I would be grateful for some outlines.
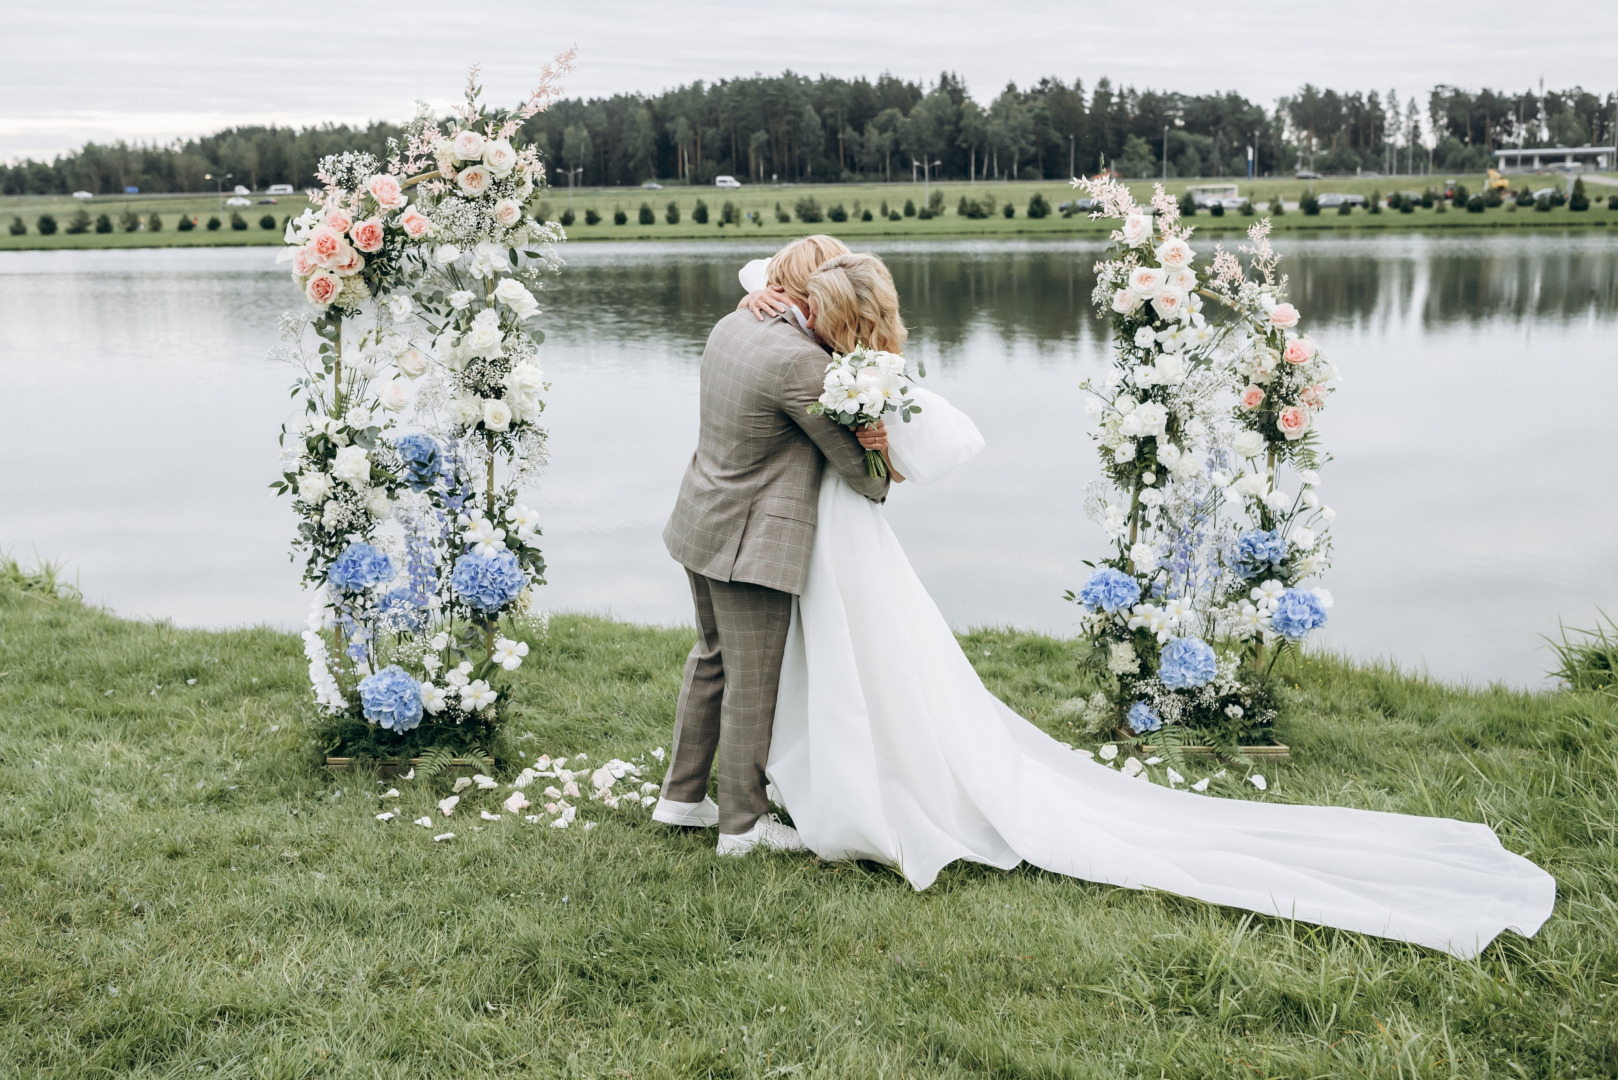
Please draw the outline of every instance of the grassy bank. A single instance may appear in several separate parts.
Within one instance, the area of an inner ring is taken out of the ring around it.
[[[0,1077],[937,1077],[1610,1076],[1618,1065],[1618,749],[1618,710],[1611,696],[1453,689],[1379,669],[1314,659],[1292,671],[1297,716],[1280,734],[1297,749],[1265,797],[1480,819],[1560,879],[1558,912],[1533,942],[1507,935],[1471,964],[1410,947],[1035,873],[952,867],[923,895],[876,867],[823,865],[806,856],[716,860],[712,834],[683,834],[587,803],[598,828],[560,830],[476,816],[505,793],[468,799],[450,821],[415,827],[448,785],[325,774],[299,725],[308,693],[297,637],[264,629],[204,633],[115,619],[9,573],[0,582]],[[630,757],[666,742],[687,632],[560,616],[522,670],[516,748]],[[981,632],[966,640],[972,660],[1009,703],[1060,733],[1061,702],[1075,695],[1074,645],[1028,634]],[[397,805],[403,820],[379,824],[374,815]]]
[[[951,182],[931,186],[944,194],[944,213],[929,220],[904,216],[903,205],[925,206],[927,190],[922,184],[748,185],[739,190],[675,187],[654,191],[636,189],[558,189],[537,200],[536,209],[554,219],[573,209],[572,238],[634,240],[744,238],[779,240],[817,229],[848,238],[1104,237],[1112,226],[1083,216],[1027,218],[1028,201],[1038,192],[1054,206],[1074,196],[1061,182],[1012,182],[973,184]],[[281,197],[276,206],[252,206],[239,210],[249,228],[234,232],[216,196],[110,196],[82,202],[63,197],[0,197],[0,250],[281,244],[281,229],[263,230],[259,220],[267,212],[280,221],[305,207],[303,197]],[[1563,206],[1544,212],[1507,206],[1472,214],[1461,210],[1369,213],[1360,208],[1345,216],[1329,208],[1316,217],[1292,210],[1275,219],[1276,229],[1289,232],[1388,231],[1523,228],[1618,228],[1618,212],[1607,210],[1605,197],[1618,189],[1590,184],[1591,209],[1576,213]],[[1315,190],[1365,195],[1426,188],[1433,177],[1317,180]],[[1239,181],[1240,192],[1263,214],[1274,197],[1294,205],[1310,186],[1297,180]],[[39,235],[37,218],[52,213],[62,228],[79,208],[93,215],[107,213],[114,230],[109,233]],[[1232,212],[1218,218],[1202,211],[1195,219],[1200,232],[1239,233],[1254,220]],[[794,212],[799,199],[813,198],[824,212],[841,205],[849,219],[805,224]],[[145,219],[156,212],[165,222],[162,231],[123,231],[119,223],[126,209]],[[205,221],[218,216],[222,229],[179,232],[174,228],[180,213]],[[968,218],[956,213],[963,197],[994,208],[987,218]],[[733,203],[740,223],[720,224],[724,203]],[[18,236],[4,230],[13,218],[21,218],[28,231]],[[653,210],[654,223],[642,226],[638,217],[643,202]],[[710,211],[707,224],[693,220],[699,199]],[[1555,183],[1554,178],[1514,178],[1538,187]],[[1131,184],[1139,198],[1150,196],[1150,182]],[[1461,177],[1472,192],[1481,189],[1482,177]],[[666,221],[670,202],[680,210],[677,224]],[[1167,188],[1179,195],[1189,182],[1172,180]],[[901,217],[896,222],[883,215],[884,206]],[[777,220],[777,207],[792,218],[787,223]],[[1016,215],[1008,220],[1001,211],[1009,203]],[[597,225],[586,224],[590,211],[600,216]],[[618,210],[627,216],[624,225],[614,223]],[[860,220],[870,210],[873,221]]]

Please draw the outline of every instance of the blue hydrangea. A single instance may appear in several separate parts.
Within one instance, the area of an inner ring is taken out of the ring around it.
[[[1103,611],[1111,613],[1129,609],[1140,600],[1141,593],[1140,586],[1134,577],[1112,567],[1105,567],[1093,573],[1081,590],[1079,596],[1080,602],[1091,611]]]
[[[405,479],[411,490],[420,491],[428,489],[437,481],[442,471],[443,461],[439,442],[430,436],[420,433],[407,435],[398,440],[396,446],[403,462]]]
[[[395,569],[389,557],[371,545],[363,542],[353,542],[344,550],[333,564],[328,574],[328,579],[333,586],[346,592],[361,592],[391,580],[395,575]]]
[[[359,685],[363,711],[367,720],[395,733],[406,732],[418,726],[422,718],[423,709],[420,684],[399,666],[392,665],[363,679]]]
[[[378,614],[387,619],[397,628],[410,632],[420,631],[426,623],[424,606],[420,598],[407,587],[393,589],[385,595],[378,605]]]
[[[1212,647],[1200,639],[1191,637],[1178,637],[1170,640],[1161,650],[1158,668],[1158,679],[1169,689],[1180,690],[1203,686],[1212,680],[1216,673],[1216,656]]]
[[[1325,624],[1327,620],[1326,606],[1320,598],[1312,592],[1298,589],[1290,589],[1283,593],[1275,610],[1271,615],[1271,627],[1288,640],[1300,640],[1313,630]]]
[[[490,557],[471,551],[460,558],[451,576],[451,587],[458,598],[465,604],[486,615],[495,614],[512,601],[528,583],[514,553],[507,551],[500,551]]]
[[[1155,731],[1162,727],[1161,717],[1143,701],[1138,701],[1129,708],[1127,715],[1127,724],[1135,734],[1142,734]]]
[[[1279,530],[1269,531],[1254,529],[1243,533],[1238,539],[1233,561],[1237,570],[1246,578],[1255,578],[1265,574],[1278,567],[1285,560],[1288,549],[1288,542]]]

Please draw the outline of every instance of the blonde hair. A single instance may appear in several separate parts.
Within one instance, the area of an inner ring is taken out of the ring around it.
[[[815,333],[837,353],[848,353],[858,344],[888,352],[901,353],[909,333],[900,319],[898,296],[890,274],[880,258],[867,254],[844,254],[826,261],[809,277],[807,289],[816,306]]]
[[[808,282],[812,273],[829,259],[849,254],[849,249],[842,242],[829,235],[817,234],[796,240],[779,251],[769,260],[766,270],[768,284],[781,289],[793,298],[802,298],[808,295]]]

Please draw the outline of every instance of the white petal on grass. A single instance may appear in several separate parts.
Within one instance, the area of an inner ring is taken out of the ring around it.
[[[472,776],[472,782],[476,784],[480,790],[491,790],[499,785],[492,777],[479,773]]]
[[[490,813],[489,811],[485,810],[480,812],[480,816],[483,820],[490,821],[497,821],[502,819],[502,815]]]
[[[441,800],[437,803],[437,807],[445,817],[450,816],[454,811],[460,800],[459,795],[451,795]]]
[[[400,792],[395,788],[384,793],[379,797],[383,799],[396,798],[400,798]]]
[[[1144,764],[1150,766],[1159,764],[1164,760],[1160,757],[1155,756],[1147,758]]]
[[[445,832],[447,833],[438,834],[433,837],[434,842],[440,842],[454,839],[456,834],[452,832]]]
[[[1204,778],[1191,785],[1190,790],[1200,793],[1206,791],[1210,783],[1209,778]]]
[[[1119,750],[1115,744],[1106,744],[1101,747],[1099,754],[1102,760],[1111,762],[1118,756]]]
[[[414,824],[424,827],[431,827],[433,823],[431,818],[427,816],[424,816],[415,820]]]
[[[1262,774],[1254,773],[1247,778],[1250,783],[1259,791],[1263,791],[1267,790],[1267,782],[1265,778]]]
[[[375,819],[381,822],[386,822],[392,820],[395,816],[395,814],[391,812],[383,812],[375,815]]]

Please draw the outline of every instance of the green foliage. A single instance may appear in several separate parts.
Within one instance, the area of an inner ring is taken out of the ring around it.
[[[1573,190],[1568,202],[1569,211],[1582,212],[1589,210],[1590,202],[1584,184],[1583,177],[1575,178]]]
[[[695,223],[702,225],[706,225],[709,220],[709,211],[707,206],[703,200],[699,198],[696,203],[692,213],[692,218]]]
[[[892,222],[898,222],[903,220],[903,215],[897,210],[889,211],[888,220]]]
[[[1247,217],[1251,217],[1255,216],[1255,210],[1251,200],[1244,200],[1241,205],[1238,212],[1242,216]]]
[[[934,217],[943,216],[945,195],[942,189],[934,188],[927,196],[927,207]]]
[[[1416,200],[1414,200],[1408,196],[1400,196],[1399,201],[1398,208],[1401,214],[1413,214],[1418,204]]]
[[[823,213],[819,203],[813,196],[803,196],[794,203],[794,212],[798,221],[809,224],[822,222],[823,218]]]
[[[1440,201],[1434,189],[1429,187],[1423,193],[1420,199],[1420,204],[1423,208],[1432,209]]]
[[[246,219],[238,212],[233,211],[230,216],[229,220],[230,226],[233,231],[246,231],[249,225]]]
[[[890,217],[889,204],[885,198],[881,202],[879,212],[879,216],[885,219]]]
[[[98,234],[109,234],[113,232],[113,224],[109,214],[104,212],[97,215],[94,222],[94,231]]]
[[[1485,200],[1481,195],[1473,194],[1467,200],[1465,205],[1468,213],[1483,214],[1486,209]]]
[[[1030,197],[1026,214],[1028,218],[1037,220],[1049,216],[1052,212],[1051,205],[1042,193],[1036,192]]]
[[[1485,190],[1482,194],[1484,203],[1487,208],[1496,208],[1502,205],[1504,201],[1501,191],[1492,187]]]
[[[13,216],[12,220],[8,228],[10,235],[15,236],[27,235],[27,224],[18,216]]]
[[[1263,766],[1270,801],[1348,806],[1482,821],[1558,877],[1558,910],[1535,940],[1506,934],[1472,962],[1415,947],[1032,870],[954,864],[923,895],[871,863],[824,863],[806,855],[716,859],[713,830],[676,830],[584,800],[593,829],[532,827],[499,809],[509,790],[468,790],[448,820],[435,809],[453,779],[326,772],[298,719],[312,708],[298,637],[261,628],[211,633],[127,620],[11,584],[0,569],[0,784],[7,795],[0,864],[1,1058],[15,1077],[629,1077],[937,1078],[1606,1077],[1618,1055],[1618,881],[1610,839],[1618,825],[1618,705],[1608,695],[1449,687],[1387,668],[1310,655],[1278,668],[1296,720],[1282,733],[1293,762]],[[522,706],[494,775],[503,779],[542,752],[634,757],[667,743],[689,632],[560,615],[514,679]],[[1060,740],[1077,741],[1067,703],[1093,692],[1077,643],[1004,630],[977,630],[960,640],[991,691]],[[1234,767],[1209,796],[1259,798]],[[1188,780],[1215,769],[1187,755]]]
[[[43,236],[53,235],[57,232],[58,224],[55,217],[50,214],[41,214],[36,221],[36,227],[39,233]]]
[[[1550,202],[1553,207],[1558,207],[1566,204],[1568,200],[1567,193],[1560,187],[1553,188],[1548,197]]]
[[[615,225],[621,226],[628,223],[628,214],[620,207],[616,207],[613,213],[613,220]]]
[[[1224,217],[1226,212],[1223,202],[1214,202],[1209,208],[1210,217]]]
[[[141,220],[139,215],[130,210],[126,209],[121,213],[119,221],[119,226],[123,232],[130,233],[138,231],[141,225]]]
[[[1455,184],[1451,198],[1452,205],[1458,208],[1465,207],[1469,200],[1470,196],[1468,190],[1464,184]]]
[[[1299,202],[1300,210],[1307,216],[1318,216],[1320,212],[1320,205],[1316,196],[1311,190],[1301,196]]]
[[[1014,204],[1008,201],[1002,207],[1002,215],[1007,219],[1011,219],[1015,216],[1016,209]]]
[[[82,208],[78,208],[70,218],[64,231],[69,234],[85,234],[89,232],[92,224],[92,219],[88,212]]]
[[[1532,192],[1526,186],[1515,194],[1515,205],[1525,208],[1532,207],[1535,202]]]
[[[585,225],[592,226],[599,224],[602,219],[600,213],[593,208],[585,210]]]
[[[1188,217],[1195,216],[1198,210],[1198,206],[1190,193],[1188,192],[1182,194],[1179,200],[1179,206],[1180,214],[1184,217]]]
[[[154,233],[160,232],[164,229],[164,224],[161,217],[158,213],[154,212],[147,217],[147,231]]]
[[[1377,215],[1383,213],[1383,198],[1379,189],[1374,190],[1369,200],[1367,209],[1370,214]]]
[[[1607,200],[1607,209],[1614,211],[1618,211],[1618,194],[1614,194],[1609,196]]]
[[[917,210],[913,200],[907,198],[903,208],[903,216],[910,217],[916,216]]]
[[[648,202],[643,202],[639,208],[638,217],[638,224],[643,226],[655,224],[656,216],[654,211]]]
[[[1272,217],[1280,217],[1286,213],[1283,200],[1280,194],[1276,193],[1272,198],[1269,208],[1269,215]]]
[[[839,223],[848,221],[848,215],[847,211],[842,203],[837,203],[827,209],[826,216],[829,221]]]
[[[778,224],[788,224],[792,221],[792,217],[790,213],[784,209],[781,203],[777,202],[774,206],[774,211],[775,219]]]
[[[740,225],[742,220],[741,213],[739,206],[731,200],[727,199],[720,208],[720,224]]]
[[[565,228],[573,225],[575,221],[575,214],[573,209],[570,207],[563,211],[559,219],[559,223]]]
[[[182,232],[192,231],[196,225],[195,219],[189,215],[182,213],[177,224],[177,229]]]
[[[217,216],[210,216],[204,227],[209,231],[217,231],[222,227],[222,223]]]
[[[1558,664],[1550,673],[1569,688],[1578,691],[1602,691],[1618,695],[1618,625],[1609,617],[1602,614],[1593,628],[1588,630],[1562,628],[1560,640],[1547,639],[1557,658]],[[1606,620],[1606,626],[1601,625],[1601,618]]]
[[[931,220],[934,216],[934,212],[928,207],[924,206],[918,211],[917,220]]]
[[[984,219],[994,212],[994,201],[992,196],[983,199],[971,198],[962,195],[957,206],[957,215],[970,219]]]
[[[671,200],[667,205],[665,212],[665,220],[667,224],[676,225],[680,223],[681,217],[681,213],[677,201]]]
[[[873,216],[872,212],[869,208],[865,208],[861,213],[860,218],[861,222],[870,222],[873,220]]]
[[[274,231],[277,227],[277,222],[275,216],[270,213],[265,213],[260,217],[259,224],[261,229],[267,231]]]
[[[1539,212],[1549,212],[1554,208],[1550,195],[1540,195],[1535,200],[1534,205],[1534,209]]]
[[[1339,216],[1349,216],[1352,214],[1353,206],[1350,202],[1345,201],[1339,204],[1336,211]]]

